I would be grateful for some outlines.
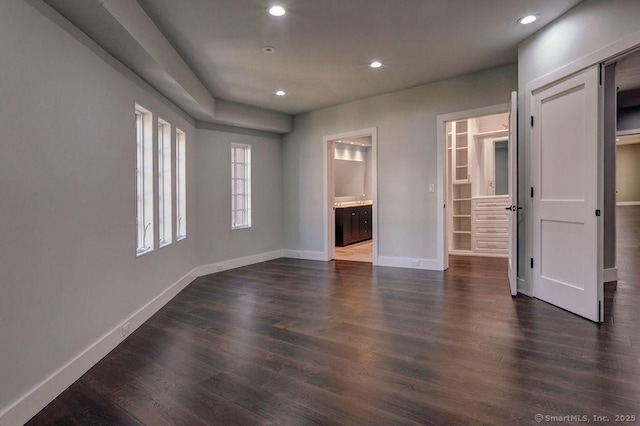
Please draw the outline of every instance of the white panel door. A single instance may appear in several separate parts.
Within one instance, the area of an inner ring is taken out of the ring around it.
[[[597,216],[599,183],[598,104],[598,68],[594,67],[533,94],[532,102],[533,120],[532,134],[533,232],[533,296],[596,322],[601,321],[599,297],[602,281],[602,260],[598,253],[601,246],[599,227],[601,223]]]
[[[508,189],[511,202],[511,212],[509,222],[509,256],[508,261],[509,265],[509,279],[511,294],[517,296],[517,225],[518,211],[517,206],[518,202],[517,195],[517,177],[518,173],[517,166],[517,92],[512,92],[510,106],[509,129],[509,167],[508,171],[509,177]]]

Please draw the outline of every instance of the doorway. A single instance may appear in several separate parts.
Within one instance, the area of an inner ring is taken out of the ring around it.
[[[508,103],[483,108],[438,116],[438,146],[443,148],[443,185],[445,213],[442,242],[444,263],[444,270],[449,266],[449,255],[504,257],[510,261],[506,263],[512,295],[516,295],[516,239],[515,219],[518,210],[515,205],[517,184],[514,180],[517,174],[516,154],[517,150],[515,139],[516,115]],[[516,92],[512,96],[512,105],[515,109]]]
[[[324,137],[324,192],[325,258],[328,262],[333,259],[373,263],[378,264],[377,199],[377,128],[371,128],[331,135]]]
[[[625,285],[629,280],[625,273],[628,269],[625,263],[633,253],[633,247],[629,245],[629,238],[637,238],[637,231],[633,224],[640,221],[640,52],[636,51],[623,56],[606,66],[605,70],[613,69],[613,81],[605,80],[605,92],[611,91],[615,99],[615,116],[611,119],[616,129],[607,129],[605,122],[605,131],[615,132],[615,142],[612,146],[609,163],[605,151],[605,168],[609,164],[612,169],[609,174],[614,182],[610,185],[605,184],[605,205],[607,199],[611,199],[613,222],[608,230],[605,222],[605,240],[604,279],[605,283],[621,280]]]

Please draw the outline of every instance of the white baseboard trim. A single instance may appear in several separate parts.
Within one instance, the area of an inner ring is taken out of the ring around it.
[[[626,202],[617,202],[616,205],[619,206],[635,206],[640,205],[640,201],[628,201]]]
[[[617,281],[618,280],[617,273],[617,267],[613,268],[604,269],[603,272],[603,280],[605,283]]]
[[[0,413],[0,426],[12,426],[25,423],[29,420],[103,358],[135,330],[139,327],[193,281],[200,276],[283,257],[283,250],[269,252],[197,267],[185,275],[129,317],[121,321],[119,325],[111,330],[85,349],[75,357],[25,394],[14,403]],[[122,325],[129,323],[129,333],[123,337]]]
[[[263,253],[214,263],[200,266],[194,269],[196,277],[212,274],[214,273],[237,268],[284,257],[282,249],[269,252]]]
[[[385,256],[378,256],[377,266],[382,266],[406,268],[415,269],[432,270],[443,271],[443,262],[437,259],[411,258]]]
[[[152,316],[196,278],[193,270],[181,278],[129,317],[123,320],[119,325],[108,332],[47,378],[28,392],[16,402],[0,414],[0,425],[10,425],[23,424],[36,414],[85,373],[125,339],[129,335]],[[129,323],[129,333],[123,337],[122,325]]]
[[[528,285],[526,281],[522,278],[517,278],[517,291],[527,296],[531,297],[531,293]]]
[[[294,258],[308,260],[323,261],[327,261],[327,258],[324,252],[318,251],[313,251],[291,250],[282,250],[283,254],[282,257],[289,258]]]

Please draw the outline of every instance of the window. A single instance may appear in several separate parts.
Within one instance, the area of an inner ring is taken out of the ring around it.
[[[158,142],[157,146],[158,152],[158,191],[159,203],[158,207],[159,231],[159,247],[163,247],[172,243],[172,160],[171,151],[172,147],[171,140],[171,125],[164,120],[158,119]]]
[[[251,183],[250,179],[251,159],[251,145],[231,144],[231,169],[232,174],[231,178],[232,190],[232,229],[247,228],[251,226]]]
[[[184,132],[176,128],[176,200],[177,222],[177,241],[186,238],[186,136]]]
[[[135,124],[137,155],[136,175],[137,197],[137,215],[136,219],[137,229],[137,256],[154,250],[154,216],[153,211],[154,205],[153,182],[153,156],[152,115],[149,111],[137,105],[135,107]]]

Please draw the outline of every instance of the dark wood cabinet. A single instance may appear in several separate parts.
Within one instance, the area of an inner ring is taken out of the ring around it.
[[[335,235],[336,245],[341,247],[358,242],[364,241],[372,238],[372,223],[371,219],[372,213],[372,205],[361,205],[363,206],[341,207],[335,208]]]

